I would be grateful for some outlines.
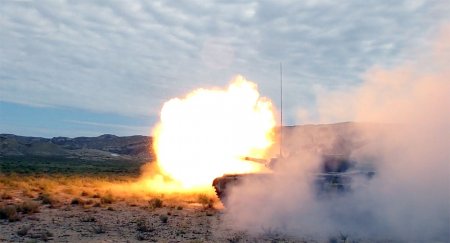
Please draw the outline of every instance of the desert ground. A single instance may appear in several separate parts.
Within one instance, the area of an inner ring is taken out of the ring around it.
[[[222,219],[226,210],[215,195],[191,193],[179,194],[157,194],[146,191],[127,191],[128,186],[139,180],[137,164],[126,172],[106,171],[85,162],[83,168],[74,169],[68,164],[64,172],[56,170],[42,172],[42,163],[36,161],[32,164],[23,163],[23,167],[15,167],[13,162],[3,162],[0,177],[0,242],[40,242],[44,241],[59,242],[179,242],[306,242],[302,239],[293,238],[271,231],[256,235],[231,229]],[[51,163],[45,168],[53,168]]]

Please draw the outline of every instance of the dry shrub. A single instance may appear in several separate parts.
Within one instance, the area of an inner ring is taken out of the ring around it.
[[[0,198],[5,200],[8,199],[12,199],[12,195],[11,194],[7,192],[3,192],[0,197],[2,197]]]
[[[96,234],[101,234],[106,233],[106,227],[102,224],[97,224],[92,226],[92,231]]]
[[[85,205],[92,205],[96,202],[94,200],[90,199],[87,200],[83,202],[85,202]]]
[[[35,197],[35,193],[33,193],[31,189],[25,189],[22,191],[22,195],[26,197],[33,198]]]
[[[13,205],[9,205],[1,207],[0,208],[0,219],[6,219],[10,222],[12,222],[19,221],[20,219],[19,215],[18,215],[16,207]]]
[[[71,187],[66,187],[68,188],[64,188],[62,191],[66,194],[71,195],[75,195],[75,190]]]
[[[100,202],[104,204],[110,204],[114,202],[114,198],[113,198],[112,194],[109,193],[105,195],[100,198]]]
[[[41,200],[42,204],[47,205],[49,205],[53,207],[54,206],[58,203],[58,200],[57,200],[52,196],[51,195],[46,193],[43,193],[39,195],[37,199],[40,200]]]
[[[206,195],[204,194],[200,194],[198,197],[198,202],[203,205],[204,208],[213,208],[214,202],[214,200]]]
[[[17,231],[17,233],[19,236],[23,236],[27,235],[27,234],[31,227],[30,226],[26,226],[21,228]]]
[[[54,190],[57,186],[57,182],[47,178],[39,178],[37,181],[37,185],[42,191],[46,191],[46,192]]]
[[[148,222],[145,218],[139,218],[136,222],[137,227],[137,231],[142,232],[153,232],[155,229],[153,225]]]
[[[159,208],[163,207],[163,201],[161,199],[157,198],[154,198],[148,201],[148,202],[150,206],[152,209]]]
[[[160,215],[159,218],[162,223],[167,223],[168,221],[168,216],[166,215]]]
[[[95,217],[91,216],[87,216],[80,218],[80,221],[83,222],[95,222],[97,221]]]
[[[39,203],[36,203],[38,202],[27,200],[29,201],[25,201],[21,204],[17,206],[17,210],[18,212],[22,212],[24,214],[31,214],[39,212]]]
[[[71,205],[84,205],[85,203],[85,201],[77,197],[75,199],[74,197],[71,201]]]
[[[47,230],[42,230],[44,231],[33,233],[31,233],[29,237],[33,239],[38,239],[43,241],[47,241],[50,240],[51,237],[53,237],[53,233],[51,233],[51,232]]]

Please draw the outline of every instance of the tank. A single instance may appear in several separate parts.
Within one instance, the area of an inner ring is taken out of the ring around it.
[[[375,175],[375,171],[370,168],[366,168],[356,167],[360,164],[350,159],[348,154],[322,154],[318,172],[312,173],[313,179],[312,186],[316,194],[320,198],[330,198],[327,196],[336,195],[344,195],[353,191],[352,183],[357,177],[369,180]],[[245,174],[226,174],[220,177],[215,178],[212,184],[218,197],[225,207],[227,202],[227,197],[231,189],[242,182],[245,179],[269,179],[275,174],[271,173],[249,173]],[[246,157],[243,159],[265,164],[270,169],[274,168],[275,164],[283,162],[283,158],[273,158],[270,160],[256,158]]]
[[[226,174],[220,177],[218,177],[213,180],[212,185],[214,187],[216,194],[221,201],[223,205],[225,205],[227,196],[231,189],[233,187],[237,185],[243,181],[243,179],[250,178],[248,179],[257,178],[269,178],[273,173],[246,173],[244,174]],[[273,158],[269,160],[258,158],[248,157],[244,157],[241,159],[245,160],[263,164],[270,169],[274,165],[278,158]]]

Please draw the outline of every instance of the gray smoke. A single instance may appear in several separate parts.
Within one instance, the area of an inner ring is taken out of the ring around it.
[[[351,119],[359,122],[338,124],[332,127],[317,126],[309,129],[291,129],[286,132],[285,141],[288,158],[278,163],[272,176],[246,179],[230,193],[226,212],[227,220],[238,229],[257,233],[273,230],[306,238],[323,239],[345,233],[355,238],[427,242],[431,241],[446,242],[450,241],[450,36],[450,29],[447,25],[427,52],[417,55],[416,59],[393,68],[374,67],[366,73],[365,82],[358,88],[344,92],[322,91],[318,99],[318,111],[324,121],[330,118]],[[352,193],[319,196],[314,185],[321,163],[319,154],[333,150],[348,151],[352,160],[357,161],[357,168],[376,170],[375,176],[369,180],[365,177],[352,179]]]

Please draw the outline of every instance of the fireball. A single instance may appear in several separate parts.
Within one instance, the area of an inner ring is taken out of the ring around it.
[[[148,185],[154,190],[163,191],[201,191],[210,190],[212,180],[216,177],[229,173],[245,173],[261,171],[265,169],[263,165],[241,159],[245,156],[264,157],[267,149],[273,144],[273,133],[275,122],[272,102],[268,99],[260,96],[255,83],[248,81],[243,76],[237,76],[226,89],[198,89],[181,98],[175,98],[168,101],[163,105],[160,116],[160,121],[154,130],[153,148],[157,157],[156,165],[157,174],[148,179]]]

